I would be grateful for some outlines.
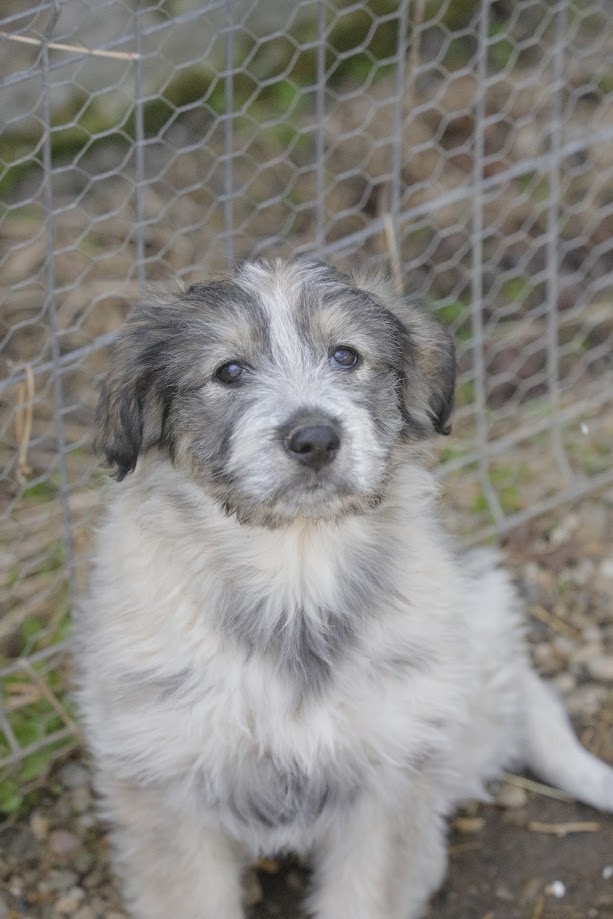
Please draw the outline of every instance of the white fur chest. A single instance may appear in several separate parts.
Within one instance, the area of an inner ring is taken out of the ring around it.
[[[191,808],[200,805],[209,815],[223,814],[226,828],[243,837],[252,828],[257,839],[268,836],[268,847],[297,846],[318,822],[368,784],[392,788],[396,779],[404,781],[427,759],[446,754],[466,715],[468,688],[458,652],[463,630],[447,595],[442,595],[438,611],[430,599],[427,623],[422,618],[420,594],[431,581],[427,557],[408,555],[402,578],[397,577],[396,553],[408,549],[395,543],[394,526],[353,521],[344,531],[273,533],[261,532],[250,538],[224,518],[209,522],[198,541],[171,508],[161,527],[147,528],[147,502],[131,508],[129,499],[111,513],[93,586],[98,613],[90,618],[88,629],[100,632],[100,640],[89,638],[87,665],[96,676],[88,680],[91,742],[99,757],[127,780],[163,785]]]

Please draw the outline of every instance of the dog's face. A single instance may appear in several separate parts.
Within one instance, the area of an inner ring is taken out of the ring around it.
[[[330,518],[363,511],[382,499],[392,468],[392,456],[399,443],[427,437],[433,430],[446,434],[453,403],[455,364],[453,346],[448,332],[425,312],[395,296],[383,280],[354,281],[319,263],[300,261],[289,263],[245,263],[231,280],[195,284],[183,294],[165,302],[140,304],[127,321],[103,390],[98,412],[98,447],[121,478],[134,469],[140,452],[160,449],[241,522],[275,527],[299,517]]]

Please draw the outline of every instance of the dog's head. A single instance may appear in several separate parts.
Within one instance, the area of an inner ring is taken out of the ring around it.
[[[243,522],[274,526],[298,517],[327,518],[365,510],[382,499],[398,443],[420,440],[433,432],[448,433],[454,393],[455,361],[452,337],[428,312],[394,294],[392,288],[380,278],[351,279],[316,261],[270,262],[244,263],[232,279],[195,284],[175,298],[138,305],[125,325],[99,402],[97,446],[121,479],[135,468],[140,453],[156,448],[196,479],[207,492]]]

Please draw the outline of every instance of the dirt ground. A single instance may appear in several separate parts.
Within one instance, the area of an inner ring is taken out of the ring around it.
[[[492,791],[496,803],[487,806],[470,804],[452,821],[449,840],[450,870],[443,888],[433,900],[427,919],[613,919],[613,818],[574,803],[550,797],[550,790],[513,776]],[[613,563],[610,538],[613,531],[613,489],[536,521],[510,533],[504,545],[505,558],[526,601],[534,661],[541,672],[550,677],[565,698],[581,740],[592,750],[613,763]],[[59,763],[40,786],[33,807],[0,825],[0,919],[122,919],[125,915],[110,867],[105,831],[97,819],[87,770],[78,753]],[[269,861],[247,881],[251,919],[301,919],[300,902],[309,879],[307,867],[295,861]]]

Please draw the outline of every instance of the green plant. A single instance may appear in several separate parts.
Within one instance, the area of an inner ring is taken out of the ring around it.
[[[490,465],[489,472],[489,479],[493,488],[497,495],[503,511],[509,514],[514,513],[522,509],[526,505],[521,493],[521,485],[529,480],[530,474],[528,466],[524,463],[514,466],[507,466],[500,463]],[[473,502],[473,510],[478,513],[489,512],[489,506],[484,491],[480,488]]]
[[[0,694],[2,703],[7,713],[8,724],[20,748],[25,749],[42,742],[42,747],[28,754],[17,764],[0,770],[0,814],[8,815],[15,814],[28,807],[31,800],[29,786],[44,778],[60,752],[73,743],[73,737],[54,738],[55,733],[66,727],[66,721],[52,698],[56,698],[67,718],[73,718],[72,704],[66,697],[66,675],[61,664],[47,671],[43,669],[43,664],[34,663],[29,670],[11,672],[0,680]],[[6,736],[0,729],[0,758],[8,757],[12,751]],[[28,635],[44,630],[42,624],[30,619],[21,629]],[[66,615],[51,638],[53,642],[65,636],[68,618]],[[8,662],[0,659],[0,667]]]

